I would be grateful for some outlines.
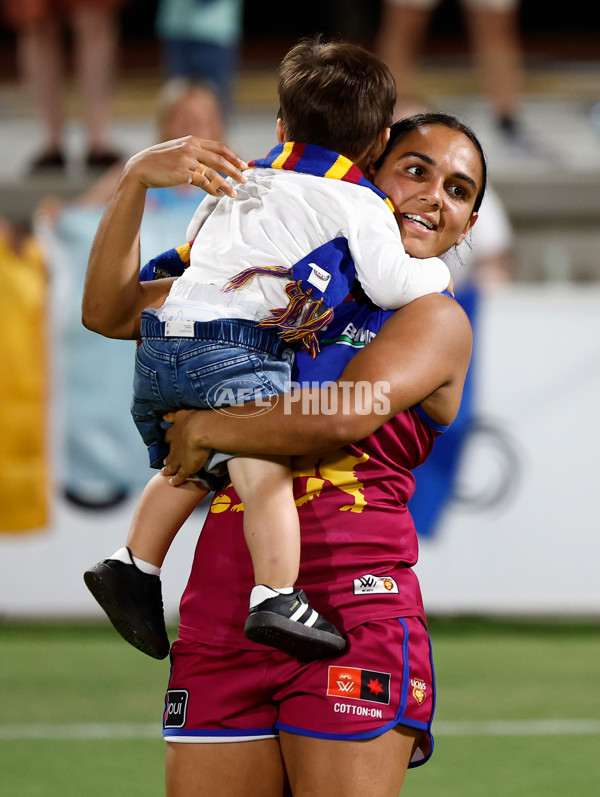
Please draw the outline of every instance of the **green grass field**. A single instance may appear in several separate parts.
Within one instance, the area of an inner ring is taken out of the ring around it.
[[[409,772],[401,797],[573,797],[597,797],[600,793],[600,625],[594,624],[501,623],[478,620],[439,620],[431,622],[438,690],[434,756],[428,765]],[[0,797],[160,797],[163,793],[163,743],[160,736],[160,719],[169,663],[147,658],[124,643],[109,627],[70,625],[0,625]]]

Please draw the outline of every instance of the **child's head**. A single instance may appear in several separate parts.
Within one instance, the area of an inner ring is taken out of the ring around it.
[[[391,125],[396,95],[395,82],[387,66],[377,57],[359,45],[341,41],[323,41],[318,37],[301,41],[288,52],[280,65],[278,87],[281,118],[287,139],[303,143],[315,144],[343,154],[353,160],[363,155]]]

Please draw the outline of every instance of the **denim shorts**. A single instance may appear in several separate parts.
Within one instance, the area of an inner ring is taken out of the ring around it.
[[[151,468],[161,468],[169,449],[163,437],[168,424],[161,418],[166,411],[181,409],[221,409],[229,406],[263,399],[288,391],[290,387],[293,351],[272,331],[262,329],[253,322],[239,319],[219,319],[207,322],[160,322],[152,309],[142,312],[141,341],[137,346],[131,412],[137,427],[148,449]],[[223,463],[234,453],[212,456],[204,469],[221,475],[225,470]]]

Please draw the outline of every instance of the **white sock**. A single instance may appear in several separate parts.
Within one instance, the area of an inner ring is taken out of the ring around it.
[[[159,576],[161,571],[161,568],[132,555],[126,547],[122,547],[115,552],[110,558],[128,564],[134,564],[138,569],[147,574]]]
[[[252,590],[250,598],[250,609],[261,603],[266,599],[274,597],[278,594],[290,594],[294,591],[294,587],[287,587],[274,589],[266,585],[261,584],[255,586]]]

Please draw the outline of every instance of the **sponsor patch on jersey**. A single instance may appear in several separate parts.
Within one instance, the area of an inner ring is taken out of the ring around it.
[[[355,595],[366,594],[375,594],[398,593],[398,586],[396,581],[392,577],[386,576],[379,576],[371,574],[367,574],[358,578],[354,579],[353,586]]]
[[[419,678],[414,677],[410,679],[410,683],[413,697],[420,706],[425,700],[427,696],[427,685],[425,681]]]
[[[390,684],[391,674],[358,668],[335,666],[329,666],[327,696],[340,697],[386,704],[390,703]]]
[[[167,691],[166,702],[163,721],[163,728],[181,728],[185,726],[189,695],[188,691],[184,689],[172,689]]]

